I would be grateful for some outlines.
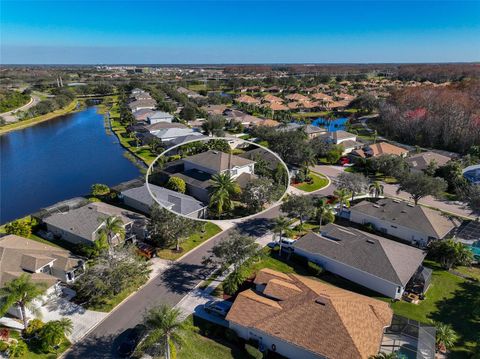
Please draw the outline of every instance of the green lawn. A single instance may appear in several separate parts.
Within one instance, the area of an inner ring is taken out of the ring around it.
[[[186,320],[192,327],[191,329],[183,331],[181,335],[183,343],[177,352],[177,359],[208,359],[213,358],[224,359],[243,358],[247,358],[246,353],[241,349],[232,345],[225,343],[222,343],[203,336],[197,332],[199,328],[193,327],[193,318],[190,315]]]
[[[329,114],[329,111],[322,111],[318,112],[314,112],[298,113],[294,113],[292,116],[295,118],[301,119],[308,118],[316,118],[326,116]]]
[[[200,232],[200,231],[191,235],[186,241],[181,244],[182,251],[178,252],[174,251],[175,247],[164,249],[157,251],[158,256],[163,259],[171,260],[175,260],[218,233],[221,232],[221,228],[211,222],[207,222],[205,226],[205,233]]]
[[[294,186],[298,189],[307,192],[312,192],[320,189],[328,185],[328,179],[324,176],[320,174],[316,173],[310,173],[311,178],[312,176],[313,182],[311,183],[307,183],[305,182]]]

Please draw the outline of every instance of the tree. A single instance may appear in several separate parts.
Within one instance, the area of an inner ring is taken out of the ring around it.
[[[243,262],[257,253],[258,249],[258,245],[253,237],[242,235],[237,231],[235,230],[230,233],[226,239],[218,242],[214,245],[210,252],[210,259],[224,270],[233,265],[234,271],[238,270]]]
[[[391,353],[379,352],[381,353],[379,353],[375,355],[372,355],[368,358],[371,359],[398,359],[398,357],[396,353],[395,352]]]
[[[321,231],[321,227],[323,222],[329,223],[333,222],[335,219],[335,217],[332,206],[329,204],[327,202],[324,198],[318,198],[314,200],[314,203],[316,210],[317,217],[319,221],[319,234]]]
[[[342,145],[336,145],[327,151],[325,156],[328,163],[332,164],[336,164],[340,159],[342,155],[344,150]]]
[[[60,345],[66,339],[65,336],[71,334],[73,330],[73,323],[71,319],[67,318],[63,318],[61,319],[47,322],[39,331],[38,336],[42,350],[45,352],[53,351],[55,347]]]
[[[287,214],[291,218],[298,218],[303,226],[303,221],[314,216],[315,208],[312,201],[310,197],[306,196],[296,195],[292,195],[287,198],[287,200],[281,204],[281,211]]]
[[[350,103],[348,107],[350,108],[354,108],[359,109],[361,113],[366,114],[373,112],[374,110],[378,108],[378,99],[372,94],[367,92],[360,95],[351,102]]]
[[[460,266],[470,266],[473,261],[473,252],[462,243],[454,241],[452,238],[447,240],[436,241],[431,244],[430,251],[430,255],[440,263],[442,267],[448,270],[455,267]]]
[[[447,190],[451,193],[458,193],[465,189],[468,184],[466,180],[463,176],[463,171],[462,173],[464,167],[461,161],[454,161],[452,160],[437,169],[435,175],[442,178],[447,182],[448,186]]]
[[[150,270],[148,262],[138,255],[133,247],[124,247],[120,248],[115,248],[114,256],[103,253],[97,258],[93,264],[88,266],[84,274],[75,281],[74,285],[74,289],[77,293],[77,298],[79,302],[91,306],[102,306],[118,294],[130,288],[134,290],[147,281]]]
[[[356,173],[342,172],[337,178],[337,188],[342,189],[348,190],[351,194],[351,199],[353,200],[356,194],[362,193],[367,191],[368,187],[368,180],[366,176],[360,173]]]
[[[181,318],[181,313],[179,309],[170,307],[166,305],[161,305],[150,310],[145,317],[144,321],[150,332],[141,346],[145,348],[150,348],[157,354],[164,354],[166,359],[172,359],[172,347],[174,348],[176,344],[182,343],[182,339],[178,332],[186,329],[186,325]],[[160,342],[164,343],[160,347],[160,353],[153,347]]]
[[[96,183],[98,184],[93,184],[91,187],[91,192],[92,196],[105,196],[109,194],[110,194],[110,189],[107,185]]]
[[[436,343],[437,349],[444,352],[445,350],[450,348],[454,346],[456,341],[458,340],[458,336],[451,326],[451,325],[439,322],[435,322],[436,334]]]
[[[473,213],[477,215],[477,220],[480,216],[480,186],[478,185],[469,185],[466,190],[466,194],[464,198],[468,206],[472,212]]]
[[[438,177],[431,177],[427,175],[422,172],[413,172],[404,175],[400,179],[399,188],[398,186],[397,193],[404,191],[410,194],[416,205],[420,199],[430,195],[437,197],[441,195],[447,188],[447,183],[442,179]]]
[[[25,341],[19,339],[15,342],[12,342],[8,347],[9,358],[13,358],[20,357],[26,354],[28,348],[26,343],[25,342]]]
[[[349,197],[350,199],[350,192],[346,189],[338,189],[334,191],[334,194],[337,198],[340,208],[340,215],[343,211],[344,206],[350,207]]]
[[[247,183],[246,187],[242,192],[241,198],[242,200],[252,212],[255,212],[263,209],[265,205],[274,201],[280,194],[276,186],[270,179],[266,178],[256,178]]]
[[[176,251],[180,251],[180,244],[184,241],[199,228],[199,223],[193,220],[188,219],[182,216],[177,215],[155,204],[151,210],[151,219],[147,227],[151,237],[151,241],[163,248],[167,248],[175,244]]]
[[[274,233],[278,233],[279,237],[278,236],[279,240],[278,240],[280,248],[279,249],[279,253],[281,256],[282,252],[282,239],[283,235],[288,229],[290,224],[287,218],[280,216],[275,219],[275,223],[273,229]]]
[[[209,205],[212,210],[218,215],[222,215],[226,211],[231,211],[234,207],[233,198],[240,193],[240,188],[233,178],[231,177],[229,173],[221,173],[213,175],[211,179],[212,183],[212,191],[210,197],[210,201]]]
[[[5,227],[5,232],[8,234],[12,234],[28,238],[31,235],[32,231],[32,225],[30,220],[24,219],[20,219],[6,224]]]
[[[229,295],[234,295],[237,291],[241,284],[247,279],[245,273],[240,269],[241,270],[234,271],[228,275],[226,279],[222,282],[222,287],[224,292]]]
[[[33,283],[30,276],[26,274],[22,274],[21,276],[6,283],[3,288],[0,288],[0,295],[1,301],[0,312],[0,316],[2,316],[14,305],[19,306],[22,316],[24,328],[25,330],[28,325],[28,319],[26,313],[27,308],[34,313],[38,312],[36,307],[31,303],[34,299],[44,294],[46,290],[46,285]]]
[[[102,224],[98,232],[98,235],[101,241],[104,240],[108,245],[108,252],[112,255],[113,246],[118,243],[114,243],[115,238],[123,240],[125,239],[125,226],[122,220],[119,216],[108,216],[105,220],[101,219]]]
[[[186,121],[195,121],[196,119],[196,109],[192,106],[190,105],[186,105],[180,112],[180,117]]]
[[[383,195],[384,191],[384,186],[378,181],[376,181],[369,185],[369,193],[375,197],[376,198],[377,198],[382,195]]]
[[[184,180],[178,177],[174,176],[170,177],[166,185],[166,188],[170,189],[177,192],[184,194],[186,191],[186,185]]]
[[[427,168],[424,169],[424,173],[429,176],[433,177],[439,167],[435,159],[432,159],[428,164]]]
[[[209,136],[213,136],[222,137],[224,134],[225,122],[225,118],[221,115],[217,115],[213,114],[215,115],[209,115],[206,121],[202,123],[202,129],[205,134]]]
[[[381,155],[376,157],[368,158],[366,166],[374,172],[374,173],[379,172],[386,176],[397,177],[401,177],[404,172],[408,170],[408,165],[405,160],[405,159],[400,156],[392,155]]]

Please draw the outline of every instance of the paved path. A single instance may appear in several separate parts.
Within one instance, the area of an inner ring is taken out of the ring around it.
[[[40,102],[40,98],[36,95],[32,95],[29,103],[26,104],[16,109],[0,114],[0,118],[1,116],[7,123],[16,122],[18,119],[16,115],[17,112],[21,111],[25,111],[34,106]]]

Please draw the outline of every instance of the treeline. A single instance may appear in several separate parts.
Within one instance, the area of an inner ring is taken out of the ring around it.
[[[7,91],[0,94],[0,113],[8,112],[24,105],[28,103],[30,99],[30,96],[28,92],[8,91]]]
[[[479,81],[469,81],[456,86],[442,88],[434,87],[422,87],[408,88],[394,92],[380,107],[380,118],[379,123],[381,132],[387,137],[409,144],[453,151],[465,154],[474,145],[480,143],[480,106],[478,98]]]
[[[22,114],[21,119],[23,120],[43,115],[54,111],[62,108],[66,106],[75,99],[75,93],[69,89],[65,88],[58,88],[51,91],[53,96],[53,97],[40,101],[37,105],[33,106]]]

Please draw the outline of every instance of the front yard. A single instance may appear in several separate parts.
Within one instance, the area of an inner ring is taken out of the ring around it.
[[[221,232],[221,228],[210,222],[205,223],[205,231],[199,231],[193,234],[185,241],[181,245],[181,251],[175,251],[175,247],[164,249],[158,250],[157,254],[160,258],[170,260],[176,260],[187,252],[191,250],[210,238],[215,235]]]
[[[327,178],[323,175],[318,173],[314,173],[312,172],[308,175],[314,180],[310,183],[304,182],[296,185],[294,186],[298,189],[307,192],[312,192],[323,188],[327,186],[329,182]]]
[[[30,340],[27,344],[27,350],[24,354],[15,358],[22,359],[53,359],[58,358],[59,354],[65,352],[71,345],[69,341],[65,339],[59,347],[55,353],[45,353],[41,352],[37,345],[34,345],[34,341]],[[12,330],[10,333],[10,337],[14,339],[21,339],[20,333]]]

